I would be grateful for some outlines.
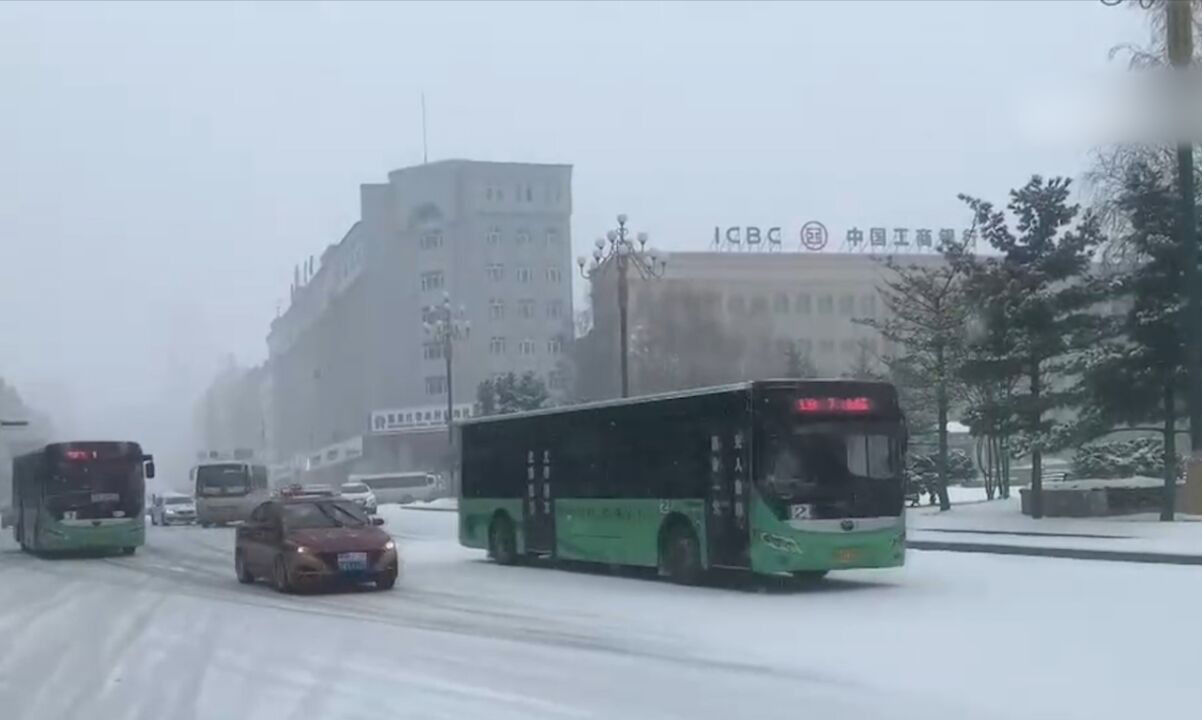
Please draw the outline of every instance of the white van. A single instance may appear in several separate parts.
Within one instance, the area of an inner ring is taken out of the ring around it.
[[[212,461],[199,464],[192,469],[191,476],[196,501],[196,520],[204,527],[244,521],[248,518],[251,511],[270,496],[267,479],[268,475],[266,465],[236,461]]]
[[[429,501],[438,496],[440,489],[438,479],[434,474],[423,471],[403,472],[366,474],[352,474],[347,479],[347,483],[361,483],[367,485],[373,493],[378,504],[386,504],[393,503],[406,504],[418,501]]]

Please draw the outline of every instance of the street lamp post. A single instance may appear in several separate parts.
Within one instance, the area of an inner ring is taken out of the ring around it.
[[[631,238],[627,225],[627,217],[624,213],[617,216],[618,229],[608,231],[605,239],[597,239],[592,255],[593,263],[586,268],[586,258],[582,256],[577,259],[581,277],[593,281],[612,260],[618,271],[618,293],[621,390],[621,397],[629,397],[628,356],[628,271],[632,266],[644,280],[662,278],[666,270],[666,260],[657,257],[654,252],[648,253],[646,247],[648,236],[644,231],[637,234],[637,246]]]
[[[465,310],[462,305],[457,308],[452,307],[449,293],[445,293],[442,304],[425,307],[423,327],[426,333],[441,349],[445,361],[447,400],[446,418],[448,434],[448,444],[452,446],[454,441],[452,420],[453,416],[453,368],[452,363],[454,342],[466,338],[470,332],[470,323],[465,318]]]

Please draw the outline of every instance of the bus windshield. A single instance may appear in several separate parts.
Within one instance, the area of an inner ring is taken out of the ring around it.
[[[783,501],[820,503],[827,507],[827,516],[859,515],[877,500],[887,498],[887,505],[892,506],[902,479],[902,448],[901,433],[895,425],[884,423],[823,423],[796,427],[788,431],[769,435],[766,439],[761,476],[761,488],[767,496]],[[895,514],[891,510],[879,514]]]
[[[223,463],[225,464],[204,465],[197,468],[196,477],[196,492],[198,496],[239,496],[248,494],[250,489],[250,481],[248,465],[240,463]]]
[[[131,516],[137,513],[143,499],[144,489],[143,467],[141,461],[127,458],[79,461],[62,461],[54,468],[45,487],[46,506],[55,516],[87,519],[113,516],[116,510]]]

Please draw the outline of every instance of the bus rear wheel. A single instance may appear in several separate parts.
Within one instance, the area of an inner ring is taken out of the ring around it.
[[[516,563],[517,559],[516,539],[513,524],[506,515],[497,515],[489,526],[489,556],[497,563],[503,565],[512,565]]]
[[[700,581],[702,574],[699,543],[693,530],[683,523],[676,523],[667,530],[661,549],[661,563],[666,575],[671,581],[679,584],[694,585]]]

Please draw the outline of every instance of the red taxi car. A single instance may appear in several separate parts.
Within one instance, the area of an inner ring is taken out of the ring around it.
[[[340,582],[358,583],[373,582],[379,589],[392,589],[400,572],[400,562],[395,542],[380,526],[384,520],[370,517],[355,503],[332,496],[299,493],[282,495],[257,506],[247,522],[236,529],[235,572],[240,582],[251,583],[260,578],[268,578],[279,592],[287,592]]]

